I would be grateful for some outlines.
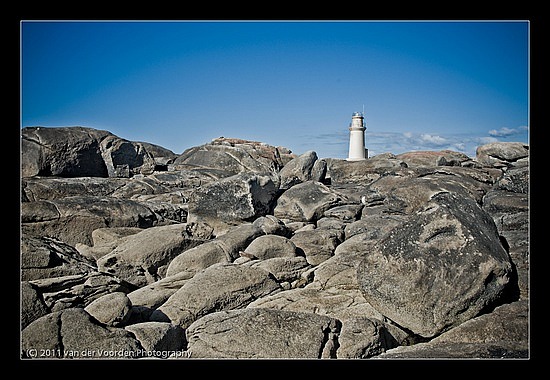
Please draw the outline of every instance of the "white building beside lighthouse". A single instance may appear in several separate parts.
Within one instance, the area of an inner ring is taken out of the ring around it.
[[[365,148],[365,130],[366,130],[363,113],[357,112],[352,113],[352,120],[349,127],[350,134],[349,145],[349,151],[347,161],[354,161],[365,160],[368,156],[368,149]]]

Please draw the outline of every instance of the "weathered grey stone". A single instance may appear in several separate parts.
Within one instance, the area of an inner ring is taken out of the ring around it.
[[[513,341],[516,349],[529,350],[529,305],[527,300],[522,300],[499,306],[489,313],[473,318],[442,334],[432,340],[433,343],[446,342],[487,343],[495,343],[506,345]]]
[[[523,359],[528,358],[528,351],[523,349],[517,350],[513,348],[503,347],[497,344],[491,343],[481,343],[447,342],[435,343],[427,342],[408,346],[400,346],[389,350],[373,358],[382,360],[393,359],[498,359]]]
[[[246,253],[256,258],[261,260],[279,257],[295,257],[297,253],[296,250],[296,245],[289,239],[283,236],[273,235],[264,235],[258,237],[251,242],[245,250]]]
[[[378,241],[374,249],[367,253],[358,268],[359,284],[367,301],[389,319],[423,337],[432,337],[475,316],[488,307],[502,300],[512,273],[512,266],[508,255],[500,243],[494,222],[473,200],[452,194],[439,194],[433,198],[429,206],[413,215],[403,224],[395,228]]]
[[[163,186],[174,190],[178,189],[184,192],[184,194],[188,194],[189,189],[191,191],[215,180],[212,177],[193,170],[172,170],[170,171],[156,172],[146,177],[154,180]]]
[[[318,159],[317,155],[315,151],[308,151],[288,162],[279,172],[280,180],[280,188],[285,190],[299,183],[312,180],[312,171],[315,163]],[[320,173],[316,176],[320,178]],[[320,179],[316,179],[316,181],[320,181]]]
[[[116,177],[116,167],[122,165],[128,165],[128,171],[134,173],[151,174],[154,169],[154,159],[141,144],[128,141],[120,138],[108,132],[84,127],[63,127],[57,128],[27,127],[22,129],[22,176],[27,177],[39,175],[44,176],[77,177]]]
[[[91,237],[93,242],[93,246],[89,246],[85,244],[78,243],[74,246],[80,254],[91,259],[96,260],[112,252],[116,247],[120,245],[125,238],[142,231],[143,229],[135,227],[107,227],[103,228],[99,228],[93,231]]]
[[[401,171],[398,175],[386,175],[368,185],[368,192],[364,201],[367,207],[363,209],[363,213],[369,213],[371,206],[381,205],[385,206],[385,213],[392,214],[412,214],[426,206],[432,197],[441,193],[451,193],[474,199],[481,204],[483,195],[491,188],[492,184],[471,177],[471,168],[451,167],[444,167],[436,169],[419,169],[413,170],[409,169]],[[490,181],[492,177],[488,176],[483,180]]]
[[[144,205],[154,212],[159,222],[166,220],[185,222],[187,215],[187,206],[183,204],[193,189],[192,183],[185,189],[181,189],[181,183],[164,181],[160,178],[153,176],[137,178],[137,176],[130,180],[115,178],[82,177],[72,178],[30,177],[22,180],[22,202],[30,202],[63,199],[67,197],[80,196],[110,197],[122,199],[131,199]],[[178,175],[180,182],[183,177]]]
[[[311,170],[311,174],[310,178],[312,181],[325,183],[326,178],[327,166],[327,162],[323,159],[319,159],[315,161]]]
[[[39,175],[43,176],[48,175],[67,177],[92,176],[107,177],[107,168],[101,155],[100,140],[111,134],[109,132],[80,127],[58,128],[28,127],[21,130],[22,138],[22,176],[27,177]]]
[[[136,141],[136,143],[143,145],[155,160],[157,166],[161,165],[165,165],[174,160],[179,156],[170,150],[156,144],[152,144],[148,142],[142,141]]]
[[[459,152],[410,152],[396,156],[388,152],[357,163],[334,159],[315,160],[311,151],[299,158],[284,148],[244,140],[219,138],[204,146],[189,149],[180,157],[160,147],[118,139],[105,131],[93,131],[85,137],[85,127],[58,134],[55,143],[50,137],[23,138],[21,282],[21,321],[24,355],[29,356],[28,348],[54,348],[52,355],[74,357],[77,349],[97,356],[174,358],[193,357],[231,358],[236,357],[436,358],[527,357],[529,353],[529,159],[527,146],[499,146],[504,153],[487,157],[486,164],[468,159]],[[188,222],[189,202],[206,189],[221,189],[218,203],[205,195],[202,205],[217,207],[221,216],[198,216]],[[251,177],[265,178],[275,190],[270,201],[264,202],[262,185],[255,193],[248,184]],[[97,263],[117,251],[116,275],[97,271]],[[180,235],[160,236],[157,228],[185,224]],[[184,236],[198,244],[171,251],[167,247]],[[205,320],[194,332],[196,343],[187,345],[184,329]],[[246,217],[242,210],[255,210],[254,197],[270,207]],[[277,251],[277,242],[293,243],[297,248]],[[220,310],[248,315],[226,319]],[[182,324],[176,324],[162,309],[169,304],[170,314]],[[113,307],[97,306],[119,296]],[[318,317],[337,322],[328,329]],[[226,215],[242,213],[232,220],[219,220]],[[65,146],[66,163],[59,149]],[[132,277],[144,282],[128,283]],[[154,157],[154,168],[146,156]]]
[[[330,178],[332,185],[355,183],[368,184],[389,172],[399,171],[407,166],[404,162],[395,158],[395,156],[380,155],[366,160],[356,161],[351,161],[336,159],[327,160],[327,174]]]
[[[357,269],[365,254],[370,253],[377,241],[370,238],[369,234],[365,233],[354,236],[346,240],[336,247],[333,257],[317,266],[314,271],[314,281],[307,286],[323,289],[327,288],[350,289],[360,289],[357,277]]]
[[[406,163],[409,168],[419,167],[444,166],[461,166],[463,162],[468,162],[471,158],[462,153],[449,150],[444,150],[440,151],[416,151],[403,153],[396,155],[395,159],[401,160]]]
[[[371,208],[364,208],[365,214],[358,220],[345,226],[344,232],[345,236],[345,241],[356,235],[366,233],[370,239],[378,239],[395,227],[400,224],[407,218],[403,215],[387,214],[382,213],[370,215],[368,214]]]
[[[216,264],[198,273],[188,281],[151,315],[151,320],[170,321],[185,328],[199,318],[207,314],[222,310],[227,310],[243,308],[254,300],[280,290],[280,286],[266,270],[233,264]]]
[[[74,308],[48,314],[36,320],[21,331],[21,349],[23,358],[40,358],[44,359],[63,358],[80,358],[84,359],[103,358],[115,358],[122,359],[133,358],[141,356],[144,350],[132,334],[121,328],[104,327],[96,323],[87,312],[80,308]]]
[[[336,247],[342,242],[342,234],[339,230],[318,228],[308,231],[297,231],[291,239],[295,246],[303,251],[307,261],[312,265],[318,265],[332,256]]]
[[[258,308],[274,310],[281,310],[310,313],[328,316],[340,319],[363,317],[379,319],[384,321],[384,316],[377,311],[365,299],[359,289],[351,289],[332,287],[324,289],[313,286],[308,286],[304,287],[297,287],[282,291],[276,294],[263,297],[249,304],[246,308]]]
[[[272,215],[265,215],[267,216],[262,216],[256,219],[253,223],[254,226],[262,230],[264,234],[281,235],[279,236],[291,237],[293,231],[288,227],[279,219]]]
[[[324,217],[334,217],[339,219],[345,222],[349,222],[356,221],[360,217],[363,206],[362,204],[349,204],[347,205],[338,206],[331,208],[324,212]]]
[[[166,275],[171,276],[180,272],[187,272],[187,278],[191,278],[198,272],[216,263],[231,263],[240,256],[239,252],[243,251],[254,239],[263,234],[261,227],[252,223],[248,223],[232,228],[226,233],[212,240],[202,244],[194,248],[187,250],[176,257],[171,261],[167,269]]]
[[[521,193],[528,194],[529,190],[529,166],[524,166],[522,167],[512,167],[505,171],[503,175],[498,180],[495,184],[494,190],[504,190],[509,191],[515,193]]]
[[[91,233],[96,229],[106,227],[131,227],[146,228],[151,227],[157,223],[156,215],[148,208],[137,202],[131,200],[97,196],[74,196],[50,201],[25,202],[21,203],[21,211],[22,233],[34,236],[48,236],[56,238],[72,246],[78,243],[92,245]]]
[[[501,215],[505,213],[510,214],[510,213],[527,212],[529,209],[529,199],[528,194],[510,192],[503,190],[491,190],[483,197],[483,209],[492,215]]]
[[[493,312],[473,318],[433,339],[426,343],[400,347],[389,351],[379,356],[381,358],[513,358],[529,358],[529,314],[527,301],[519,301],[497,307]]]
[[[278,257],[261,260],[255,260],[249,262],[251,266],[260,268],[272,274],[279,283],[283,282],[287,282],[291,283],[298,280],[305,271],[311,267],[304,257],[298,256],[294,257]]]
[[[144,147],[141,143],[127,141],[116,136],[109,134],[100,141],[101,154],[106,166],[109,177],[119,177],[128,178],[132,175],[137,174],[152,174],[155,167],[155,162],[152,156]]]
[[[518,278],[518,288],[517,290],[522,298],[528,298],[529,288],[529,253],[530,249],[529,238],[529,195],[522,192],[525,187],[520,184],[526,179],[524,176],[510,176],[503,182],[499,181],[483,198],[483,208],[494,220],[501,239],[505,247],[509,253],[514,263]],[[518,190],[519,192],[508,191],[502,188],[507,188],[513,190]],[[517,171],[521,169],[508,169],[508,171]]]
[[[330,208],[340,204],[342,200],[341,196],[333,191],[323,184],[319,182],[307,181],[296,185],[287,190],[278,199],[274,211],[274,216],[283,219],[289,219],[295,221],[300,221],[309,222],[318,220],[322,216],[324,212]]]
[[[265,176],[242,173],[213,182],[193,192],[189,201],[188,212],[188,220],[192,222],[201,221],[211,225],[217,233],[228,230],[227,225],[236,225],[248,221],[252,221],[271,212],[278,189],[269,176]]]
[[[184,330],[180,326],[176,326],[165,322],[145,322],[126,326],[125,329],[135,335],[141,345],[145,350],[148,357],[157,358],[166,358],[172,355],[177,355],[176,351],[182,351],[186,346],[186,339]]]
[[[336,339],[341,327],[340,321],[324,316],[314,314],[265,309],[244,309],[240,310],[223,311],[210,314],[196,321],[186,331],[188,343],[188,351],[190,358],[255,358],[259,359],[290,358],[336,358]]]
[[[22,179],[22,202],[31,202],[45,200],[52,200],[75,196],[109,196],[122,187],[128,182],[127,180],[115,178],[89,177],[75,177],[71,178],[55,177],[27,177]]]
[[[496,167],[506,167],[513,166],[518,161],[529,156],[529,146],[526,144],[518,142],[495,142],[482,145],[477,147],[476,152],[476,161],[485,166]]]
[[[49,313],[49,310],[42,297],[40,293],[30,283],[26,281],[21,281],[21,330],[27,326],[32,322],[42,316]]]
[[[179,254],[204,242],[202,239],[196,239],[188,232],[186,224],[176,224],[172,225],[151,227],[128,237],[110,253],[98,259],[97,264],[100,271],[113,274],[138,287],[152,283],[164,277],[169,263]]]
[[[528,291],[529,245],[529,194],[522,192],[525,187],[520,184],[523,182],[519,177],[513,183],[510,176],[504,183],[499,181],[492,190],[487,192],[483,199],[483,208],[494,220],[501,238],[510,254],[518,271],[520,279],[519,286],[522,294],[527,295]],[[502,187],[517,190],[520,192],[508,191]],[[518,169],[510,169],[507,171],[514,171]]]
[[[303,273],[302,277],[307,281],[305,287],[286,290],[257,300],[249,304],[247,308],[264,308],[305,312],[326,315],[340,320],[366,317],[385,321],[384,317],[367,302],[360,291],[356,273],[358,265],[362,258],[362,254],[355,251],[346,251],[338,254],[318,265]],[[363,242],[361,246],[372,244],[372,242]]]
[[[289,222],[284,224],[293,232],[293,234],[297,232],[314,230],[317,226],[313,223],[299,222]]]
[[[77,274],[85,274],[97,271],[96,263],[88,258],[81,255],[75,248],[56,239],[45,237],[31,237],[24,234],[21,238],[21,278],[23,281],[34,280],[42,278],[58,277]]]
[[[129,293],[136,288],[116,277],[108,274],[93,272],[85,275],[75,275],[34,280],[29,282],[42,294],[45,302],[50,310],[55,311],[71,308],[84,308],[93,301],[101,296],[115,292]]]
[[[139,197],[163,194],[174,190],[170,187],[165,185],[160,182],[154,176],[136,176],[130,180],[125,180],[122,186],[121,184],[109,195],[116,198],[130,199],[137,200],[136,198]],[[112,179],[108,180],[112,182]]]
[[[225,178],[240,173],[252,173],[269,174],[275,178],[279,170],[288,162],[295,157],[288,149],[280,147],[275,147],[258,142],[238,139],[222,138],[215,139],[210,143],[188,149],[179,156],[174,162],[175,169],[182,169],[193,170],[206,173],[216,179]]]
[[[328,229],[337,231],[337,232],[341,237],[342,240],[344,236],[343,232],[345,227],[347,223],[336,217],[322,217],[316,221],[317,229]]]
[[[132,308],[132,303],[125,293],[121,292],[115,292],[100,297],[88,304],[84,309],[88,313],[97,320],[102,323],[109,326],[118,327],[122,326],[129,320]]]
[[[387,350],[401,345],[408,335],[396,327],[384,323],[375,319],[361,318],[342,319],[342,328],[338,340],[339,346],[337,352],[337,358],[341,359],[361,359],[368,358],[379,355]]]
[[[185,271],[182,271],[170,276],[168,276],[151,284],[146,285],[129,293],[128,292],[128,297],[134,306],[140,306],[147,307],[151,309],[155,309],[161,305],[173,294],[183,286],[190,277]]]
[[[198,246],[185,251],[173,259],[168,266],[166,273],[166,278],[178,275],[183,279],[189,279],[202,270],[207,268],[212,265],[218,263],[224,263],[233,262],[228,257],[228,255],[216,240],[212,240],[204,243]]]
[[[63,357],[63,344],[60,338],[59,330],[60,318],[62,312],[55,312],[44,315],[32,322],[21,331],[21,358],[32,358],[43,352],[49,358],[56,358]]]

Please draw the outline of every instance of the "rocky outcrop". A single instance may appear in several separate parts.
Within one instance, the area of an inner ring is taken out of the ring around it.
[[[241,173],[211,183],[196,190],[191,196],[189,201],[188,216],[188,221],[202,221],[214,227],[216,231],[226,231],[228,225],[237,225],[247,221],[252,221],[271,212],[278,189],[269,176],[253,175],[246,173]]]
[[[273,212],[275,216],[281,219],[286,220],[309,222],[315,222],[322,217],[324,212],[330,208],[342,204],[342,197],[322,183],[313,181],[308,181],[296,185],[287,190],[278,198]]]
[[[485,166],[490,166],[502,168],[517,166],[526,166],[528,162],[529,150],[528,145],[517,142],[498,142],[493,143],[489,143],[478,147],[476,151],[476,161]]]
[[[441,151],[418,151],[402,153],[395,156],[395,158],[404,162],[409,168],[418,167],[447,166],[465,166],[465,163],[469,163],[471,160],[468,156],[462,153],[448,150]]]
[[[253,141],[220,137],[214,140],[210,143],[188,149],[174,160],[173,166],[175,170],[186,169],[196,171],[210,176],[215,179],[220,179],[241,173],[268,174],[272,174],[276,176],[279,171],[288,161],[292,160],[296,156],[291,151],[283,147],[275,147],[264,143]]]
[[[280,183],[280,189],[286,190],[295,185],[307,181],[311,181],[324,182],[326,171],[326,162],[323,160],[319,160],[315,151],[309,151],[291,160],[279,171]]]
[[[308,358],[365,359],[422,358],[529,358],[529,186],[528,145],[517,143],[497,143],[480,146],[474,159],[454,151],[389,153],[354,162],[329,158],[319,159],[313,150],[297,156],[287,149],[253,141],[220,138],[177,155],[153,144],[130,142],[103,131],[79,128],[25,128],[22,134],[21,233],[21,357],[25,358]]]
[[[42,176],[79,177],[128,177],[132,174],[151,174],[156,166],[153,158],[141,144],[122,139],[108,132],[84,127],[43,128],[39,127],[22,128],[22,148],[25,153],[22,157],[22,177],[29,177],[38,175]]]

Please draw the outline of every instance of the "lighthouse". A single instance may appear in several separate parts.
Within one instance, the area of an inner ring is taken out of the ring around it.
[[[347,161],[354,161],[365,160],[368,156],[368,151],[365,147],[365,140],[364,133],[366,129],[364,121],[363,113],[357,112],[352,113],[352,120],[349,127],[350,134],[349,145],[349,152],[348,156]]]

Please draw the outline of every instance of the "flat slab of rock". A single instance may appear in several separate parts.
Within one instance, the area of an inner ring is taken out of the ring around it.
[[[60,277],[72,275],[85,274],[97,271],[96,263],[92,260],[82,255],[73,247],[59,240],[47,237],[34,237],[23,235],[21,239],[21,280],[34,280],[43,278]]]
[[[189,280],[152,314],[151,319],[161,321],[171,322],[184,328],[188,326],[197,319],[209,313],[224,310],[243,308],[254,300],[281,290],[280,286],[268,272],[262,269],[236,264],[215,264],[194,276]]]
[[[186,250],[202,244],[205,240],[194,238],[189,232],[186,223],[152,227],[126,237],[111,253],[103,256],[97,260],[98,270],[112,274],[138,287],[155,282],[160,279],[165,277],[168,265],[173,259]]]
[[[473,318],[426,343],[421,343],[410,346],[403,346],[392,349],[379,356],[379,358],[504,358],[529,358],[529,322],[528,301],[524,300],[498,306],[492,313],[486,314]]]
[[[53,237],[73,246],[78,243],[92,245],[92,232],[96,229],[106,227],[133,227],[146,228],[151,227],[157,223],[157,217],[151,209],[138,202],[128,199],[120,199],[111,197],[95,196],[73,196],[65,198],[48,201],[25,202],[21,203],[21,213],[22,231],[26,234],[34,236],[48,236]]]
[[[293,358],[328,358],[335,357],[336,347],[335,340],[341,328],[341,324],[338,320],[325,316],[315,314],[265,309],[242,309],[212,313],[198,320],[186,330],[189,357],[194,358]]]

